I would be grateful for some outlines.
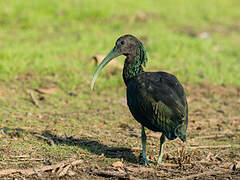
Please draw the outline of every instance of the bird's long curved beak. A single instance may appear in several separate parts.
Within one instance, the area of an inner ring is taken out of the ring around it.
[[[111,51],[102,61],[97,68],[94,74],[91,84],[91,90],[93,90],[94,84],[97,77],[100,72],[112,59],[121,55],[121,54],[118,48],[115,46]]]

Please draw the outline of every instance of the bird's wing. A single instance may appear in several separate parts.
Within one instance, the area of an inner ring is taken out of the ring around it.
[[[187,125],[187,103],[185,95],[183,88],[176,78],[176,77],[170,74],[162,72],[149,73],[145,72],[134,78],[129,84],[127,88],[127,93],[128,105],[132,114],[138,122],[150,129],[156,131],[162,131],[169,139],[173,139],[179,136],[184,142],[187,136],[185,136]]]
[[[157,72],[155,73],[145,73],[141,76],[139,76],[137,80],[138,82],[138,96],[142,96],[141,98],[139,97],[138,100],[143,101],[147,101],[145,100],[151,101],[152,108],[157,110],[155,111],[162,111],[162,107],[167,106],[164,108],[167,108],[172,111],[173,115],[179,120],[181,121],[186,114],[186,109],[185,109],[187,105],[185,94],[182,86],[176,78],[176,77],[168,73],[162,72]]]

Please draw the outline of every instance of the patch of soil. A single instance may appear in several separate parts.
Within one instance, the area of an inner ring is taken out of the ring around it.
[[[163,164],[156,165],[154,159],[158,152],[160,134],[152,132],[147,133],[148,141],[147,140],[148,157],[152,163],[152,167],[146,167],[140,164],[141,156],[139,157],[141,150],[140,142],[136,147],[123,148],[129,140],[140,141],[140,131],[138,126],[133,126],[125,122],[112,127],[113,131],[109,130],[101,131],[95,130],[93,135],[89,134],[85,140],[77,139],[72,137],[64,138],[56,136],[46,136],[56,143],[68,145],[86,149],[91,153],[87,155],[100,160],[102,163],[98,163],[90,158],[78,160],[74,160],[82,163],[72,165],[71,163],[65,164],[60,171],[60,166],[50,166],[54,169],[49,169],[50,165],[45,165],[48,169],[41,167],[35,167],[36,173],[28,175],[18,171],[17,172],[9,171],[9,174],[4,174],[0,169],[0,176],[8,178],[17,177],[31,179],[45,178],[49,177],[54,178],[60,178],[59,173],[63,179],[103,179],[107,178],[112,179],[210,179],[238,179],[240,176],[240,112],[240,88],[231,87],[217,86],[205,83],[198,85],[185,85],[188,97],[189,109],[189,121],[187,143],[183,144],[180,140],[166,141],[164,148]],[[116,159],[116,162],[109,165],[109,163],[103,164],[104,158]],[[98,133],[98,139],[104,139],[100,142],[90,140]],[[101,120],[102,124],[108,126],[109,121]],[[122,105],[125,111],[127,109],[125,105]],[[113,113],[123,113],[117,110]],[[114,147],[118,144],[119,142],[121,147]],[[105,135],[110,139],[104,140]],[[105,117],[104,114],[97,115]],[[114,111],[106,110],[110,113]],[[36,170],[42,168],[40,172]],[[133,161],[132,156],[136,157]],[[116,104],[116,101],[111,102]],[[114,119],[112,121],[119,121]]]

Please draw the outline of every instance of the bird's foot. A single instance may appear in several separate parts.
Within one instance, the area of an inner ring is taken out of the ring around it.
[[[162,159],[158,159],[157,162],[157,164],[162,164],[163,163]]]
[[[148,158],[143,158],[144,165],[147,166],[151,166],[151,162],[150,164],[149,161],[146,159]]]
[[[158,157],[159,158],[155,157],[154,156],[154,160],[156,161],[156,164],[162,164],[163,163],[162,158]]]

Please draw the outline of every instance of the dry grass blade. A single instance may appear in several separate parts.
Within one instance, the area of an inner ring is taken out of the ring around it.
[[[0,173],[0,177],[2,176],[11,175],[9,174],[19,173],[28,176],[42,172],[48,171],[50,170],[54,170],[58,168],[63,167],[63,169],[59,174],[59,176],[64,176],[72,165],[76,166],[82,162],[81,160],[78,160],[70,162],[70,160],[66,160],[53,165],[42,166],[40,167],[25,169],[13,169],[1,170]]]
[[[14,162],[27,161],[43,161],[43,159],[31,159],[27,158],[25,159],[13,159],[15,160],[11,159],[8,159],[8,161]]]
[[[56,91],[56,89],[54,88],[47,89],[39,88],[35,90],[38,92],[44,94],[54,94]]]
[[[53,140],[44,136],[43,136],[39,134],[32,134],[35,136],[41,139],[45,140],[52,146],[56,145],[55,144]]]
[[[233,146],[229,145],[219,145],[215,146],[191,146],[187,148],[194,149],[221,149],[230,148]]]
[[[216,135],[202,136],[196,137],[193,139],[215,139],[219,138],[228,137],[229,138],[234,136],[235,135],[237,134],[223,134],[217,135],[216,133]]]
[[[28,90],[28,92],[30,95],[32,102],[36,107],[40,107],[40,105],[34,95],[33,91],[32,90]]]

